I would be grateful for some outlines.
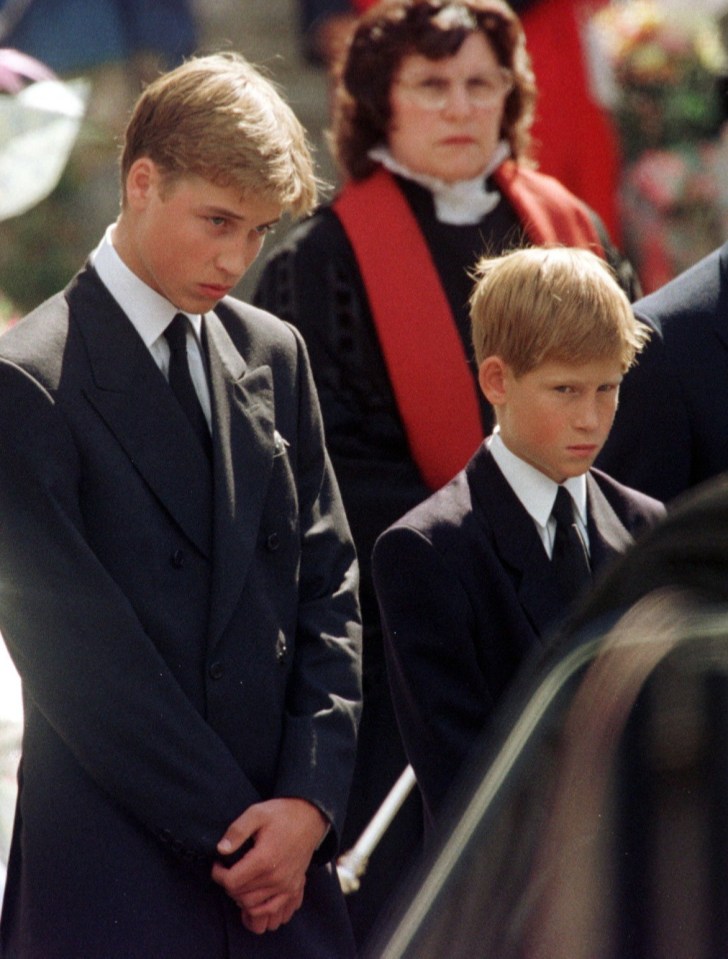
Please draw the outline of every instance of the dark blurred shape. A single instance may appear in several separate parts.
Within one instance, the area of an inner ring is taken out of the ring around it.
[[[465,777],[451,807],[450,823],[403,894],[398,909],[376,940],[366,959],[717,959],[726,956],[728,933],[728,479],[720,479],[693,493],[621,560],[538,663],[531,663],[501,712],[493,734],[483,743],[482,762]]]
[[[34,0],[0,0],[0,43],[17,48],[39,59],[59,73],[78,71],[102,63],[128,59],[138,53],[158,53],[165,66],[172,66],[195,51],[197,44],[197,28],[189,0]]]
[[[356,11],[351,0],[298,0],[298,15],[299,35],[302,55],[311,63],[328,66],[341,52],[341,48],[354,24],[356,17]]]

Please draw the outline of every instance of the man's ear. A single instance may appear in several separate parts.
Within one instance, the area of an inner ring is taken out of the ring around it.
[[[126,196],[127,204],[133,208],[140,209],[144,207],[155,189],[158,190],[160,176],[159,171],[154,162],[149,157],[141,157],[134,161],[129,170],[126,181]]]
[[[508,366],[499,356],[494,355],[485,358],[479,366],[478,379],[483,394],[492,406],[496,407],[505,403],[507,390],[506,381]]]

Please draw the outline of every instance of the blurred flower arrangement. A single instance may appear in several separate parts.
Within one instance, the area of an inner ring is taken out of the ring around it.
[[[636,268],[645,293],[653,291],[715,249],[728,239],[728,127],[721,136],[661,149],[648,149],[624,167],[619,192],[619,205],[625,251]]]
[[[678,8],[663,5],[655,0],[613,0],[595,14],[590,25],[592,49],[602,61],[600,65],[600,98],[616,121],[626,158],[632,158],[647,148],[667,146],[717,135],[724,116],[722,83],[728,63],[715,19],[691,9],[687,2]]]
[[[645,292],[656,289],[728,239],[728,129],[725,125],[725,78],[728,62],[716,20],[681,1],[677,6],[665,0],[612,0],[592,16],[588,29],[595,94],[613,118],[621,142],[624,160],[620,186],[619,203],[624,249],[636,268]]]

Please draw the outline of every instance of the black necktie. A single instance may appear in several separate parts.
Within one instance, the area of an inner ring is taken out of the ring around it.
[[[210,431],[191,376],[188,362],[186,341],[188,324],[188,317],[178,312],[163,333],[169,345],[170,355],[168,381],[178,401],[188,418],[206,453],[210,456],[212,451]]]
[[[591,584],[591,571],[585,545],[575,523],[572,497],[564,486],[559,486],[552,512],[556,525],[552,557],[552,563],[558,579],[564,601],[570,603]]]

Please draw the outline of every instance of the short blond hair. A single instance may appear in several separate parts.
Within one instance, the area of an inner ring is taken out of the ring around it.
[[[581,364],[595,359],[618,358],[624,373],[631,367],[650,336],[649,328],[635,318],[628,300],[607,263],[587,249],[557,247],[517,249],[498,257],[480,259],[473,274],[476,283],[470,299],[473,344],[478,366],[489,356],[498,355],[519,377],[547,361]]]
[[[223,187],[234,186],[245,196],[257,196],[277,204],[295,215],[303,215],[312,209],[316,201],[317,183],[304,129],[272,83],[239,54],[218,53],[191,59],[150,83],[139,97],[127,127],[121,161],[122,202],[125,203],[125,185],[131,165],[142,156],[151,159],[169,181],[191,173]]]

